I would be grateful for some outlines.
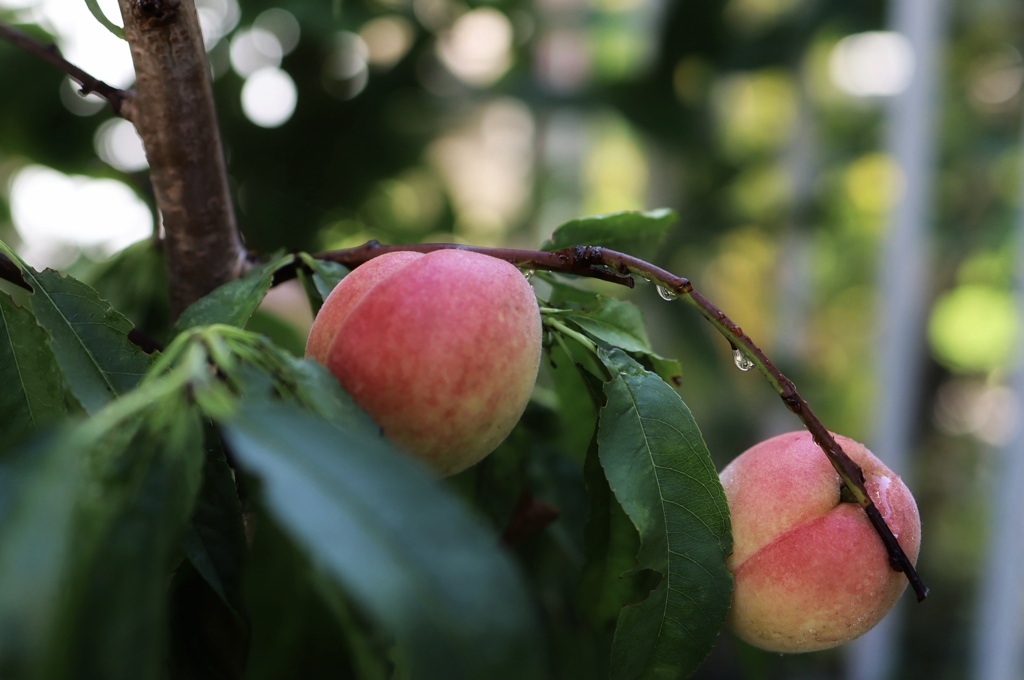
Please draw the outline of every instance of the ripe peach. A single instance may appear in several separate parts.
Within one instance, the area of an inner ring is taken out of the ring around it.
[[[841,479],[807,431],[784,434],[757,444],[732,461],[720,474],[731,513],[734,549],[726,564],[735,577],[734,599],[727,624],[738,637],[764,650],[789,653],[815,651],[839,645],[866,633],[886,615],[908,584],[905,575],[891,569],[885,548],[859,504],[840,501]],[[863,468],[868,493],[912,562],[916,562],[920,545],[920,521],[915,500],[903,482],[863,445],[842,436],[835,437],[846,453]]]
[[[394,444],[425,461],[441,474],[457,473],[482,459],[507,437],[525,409],[536,380],[541,353],[541,324],[537,302],[527,278],[511,264],[487,255],[457,250],[442,250],[429,253],[397,252],[376,257],[352,271],[328,296],[311,329],[306,354],[326,366]]]

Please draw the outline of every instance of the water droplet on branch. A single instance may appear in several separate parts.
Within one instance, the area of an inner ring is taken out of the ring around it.
[[[733,348],[733,359],[737,368],[744,372],[749,370],[755,366],[754,362],[747,357],[741,350]]]
[[[671,301],[675,300],[679,297],[678,294],[665,286],[659,284],[656,286],[658,294],[661,298],[667,301]]]

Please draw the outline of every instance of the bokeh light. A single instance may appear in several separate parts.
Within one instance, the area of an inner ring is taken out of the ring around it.
[[[905,36],[894,32],[873,31],[847,36],[837,43],[830,57],[830,72],[833,82],[842,90],[857,97],[883,97],[896,95],[904,91],[910,83],[914,68],[914,50]]]
[[[196,0],[196,9],[204,41],[204,45],[207,51],[211,50],[219,41],[233,31],[239,23],[241,11],[237,0]]]
[[[360,37],[367,46],[367,58],[370,64],[375,67],[384,69],[392,67],[406,54],[412,45],[414,34],[411,24],[401,16],[383,16],[372,20],[363,25],[359,33]]]
[[[23,245],[19,252],[29,264],[38,267],[66,266],[80,250],[94,257],[104,257],[151,235],[153,227],[153,216],[147,205],[127,186],[119,181],[64,174],[45,166],[31,165],[16,172],[11,183],[10,196],[12,220]]]
[[[148,162],[143,144],[133,124],[123,119],[116,118],[107,121],[98,128],[94,138],[94,146],[98,156],[106,163],[123,172],[134,172],[142,170],[148,167]]]
[[[253,28],[249,30],[241,30],[235,33],[231,41],[230,55],[232,67],[238,75],[247,78],[261,69],[280,67],[283,55],[283,49],[275,34],[263,29]]]
[[[67,76],[61,84],[60,93],[60,99],[65,108],[76,116],[91,116],[106,108],[107,102],[101,97],[93,93],[82,96],[80,86]]]
[[[946,293],[936,301],[929,325],[929,337],[935,356],[952,370],[966,372],[983,372],[1007,365],[1018,337],[1018,320],[1012,295],[1006,290],[978,284],[961,285]]]
[[[126,88],[134,82],[134,70],[127,44],[112,34],[93,17],[85,2],[69,2],[65,0],[41,0],[35,3],[17,3],[23,8],[18,17],[24,21],[37,23],[55,37],[56,43],[64,57],[93,76],[115,87]],[[97,4],[105,16],[116,24],[121,24],[117,0],[98,0]]]
[[[257,125],[266,128],[279,127],[289,120],[294,112],[297,102],[297,89],[293,80],[287,73],[277,68],[265,67],[251,74],[246,80],[241,93],[241,100],[243,111],[248,119]]]
[[[519,99],[501,98],[488,103],[474,117],[433,143],[429,150],[429,156],[445,182],[456,211],[455,233],[474,242],[492,244],[500,242],[528,204],[533,155],[532,143],[534,123],[530,110]]]
[[[274,36],[277,45],[271,49],[279,49],[284,56],[290,53],[299,45],[301,30],[299,22],[291,12],[280,8],[270,8],[257,16],[253,23],[253,29],[264,34],[268,33]],[[261,47],[258,41],[256,46]]]
[[[1024,59],[1016,48],[1006,45],[978,59],[973,65],[969,83],[971,98],[982,107],[997,107],[1008,102],[1018,94],[1024,81]]]
[[[485,7],[468,12],[457,19],[450,29],[439,36],[437,50],[440,60],[454,75],[467,84],[480,87],[490,85],[499,79],[511,66],[511,49],[513,37],[513,27],[506,15],[495,9]]]

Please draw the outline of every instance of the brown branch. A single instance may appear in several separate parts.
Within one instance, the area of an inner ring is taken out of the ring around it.
[[[151,179],[164,230],[164,249],[170,284],[171,317],[177,317],[188,305],[226,282],[237,278],[247,263],[233,211],[204,46],[193,0],[119,0],[126,38],[130,46],[137,78],[134,122],[146,149]]]
[[[372,241],[356,248],[320,254],[316,258],[354,267],[382,254],[397,251],[430,252],[445,249],[459,249],[482,253],[505,260],[521,268],[538,269],[611,281],[633,288],[636,275],[654,283],[694,307],[739,351],[756,367],[775,389],[789,410],[799,418],[839,474],[847,490],[864,510],[886,549],[892,568],[905,574],[919,601],[927,597],[928,589],[868,494],[861,467],[850,458],[813,412],[794,385],[769,359],[753,340],[721,310],[695,289],[690,281],[631,255],[598,247],[579,246],[554,252],[542,252],[445,244],[386,246]],[[281,279],[294,276],[294,270],[279,272]]]
[[[33,55],[53,66],[73,79],[80,85],[80,93],[84,95],[95,93],[108,101],[116,115],[132,121],[134,95],[130,92],[117,88],[97,79],[63,58],[55,44],[45,45],[26,34],[0,22],[0,38]]]

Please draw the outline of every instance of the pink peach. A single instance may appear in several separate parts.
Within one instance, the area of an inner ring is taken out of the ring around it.
[[[533,289],[520,271],[507,262],[486,255],[460,250],[441,250],[426,254],[399,252],[379,256],[353,270],[328,296],[311,329],[306,355],[324,364],[395,445],[422,459],[443,475],[463,470],[489,454],[507,437],[524,411],[536,381],[541,351],[541,321]]]
[[[726,564],[735,578],[735,592],[727,624],[738,637],[759,648],[777,652],[808,652],[836,646],[862,635],[878,623],[893,606],[907,585],[906,575],[892,570],[883,544],[859,504],[840,501],[841,479],[808,431],[784,434],[759,443],[739,456],[722,471],[721,478],[731,513],[734,549]],[[861,444],[845,437],[835,436],[846,453],[863,468],[868,493],[912,562],[916,562],[920,546],[921,528],[916,502],[902,480]]]

